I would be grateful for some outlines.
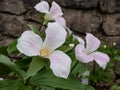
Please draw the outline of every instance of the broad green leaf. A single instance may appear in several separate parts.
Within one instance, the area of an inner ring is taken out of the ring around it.
[[[7,57],[3,55],[0,55],[0,63],[5,65],[15,72],[17,73],[15,74],[17,74],[22,78],[24,78],[25,72],[22,70],[15,64]]]
[[[120,56],[116,56],[115,55],[114,60],[120,61]]]
[[[66,46],[67,45],[62,45],[62,46],[58,48],[60,50],[66,53],[72,50],[74,47]]]
[[[7,52],[10,54],[18,51],[16,46],[17,42],[17,40],[13,41],[9,46],[8,44]]]
[[[31,84],[39,86],[39,85],[42,86],[48,86],[58,88],[60,88],[72,90],[86,90],[86,86],[81,83],[72,75],[69,75],[71,76],[67,79],[59,78],[54,76],[52,73],[48,72],[44,73],[45,72],[40,72],[42,73],[39,73],[34,76],[30,79],[30,84]]]
[[[39,35],[41,35],[38,29],[32,25],[28,24],[30,25],[28,25],[33,32]]]
[[[82,74],[83,73],[88,69],[86,64],[82,63],[78,61],[76,61],[72,68],[73,69],[72,72],[74,74],[78,74],[78,73]]]
[[[34,75],[40,70],[44,67],[44,61],[42,57],[41,59],[38,55],[37,57],[33,57],[32,62],[31,62],[28,70],[26,74],[26,78],[27,78]]]
[[[30,86],[26,85],[24,85],[22,81],[18,80],[4,80],[0,81],[0,90],[32,90],[32,88]]]
[[[45,87],[41,86],[41,88],[40,86],[38,90],[55,90],[55,88],[49,87]]]

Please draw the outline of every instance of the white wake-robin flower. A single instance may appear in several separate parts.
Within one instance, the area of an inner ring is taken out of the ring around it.
[[[109,56],[107,54],[96,51],[99,47],[100,45],[100,40],[91,34],[89,33],[88,32],[85,39],[86,39],[86,45],[84,41],[84,40],[83,40],[79,37],[80,38],[77,37],[79,41],[80,42],[82,42],[76,46],[75,50],[76,58],[80,61],[84,63],[87,63],[92,61],[95,60],[100,67],[104,69],[106,68],[106,64],[110,61]]]
[[[62,17],[63,13],[62,14],[61,8],[57,3],[53,1],[50,9],[48,2],[44,1],[39,2],[41,3],[36,4],[36,6],[34,8],[38,11],[42,13],[45,13],[45,18],[44,16],[46,22],[47,21],[54,20],[64,26],[66,26],[66,22],[64,18]]]
[[[59,77],[67,78],[69,74],[70,70],[71,60],[65,53],[59,50],[54,50],[57,48],[61,46],[65,41],[67,33],[63,26],[58,23],[48,23],[48,28],[47,26],[45,33],[46,31],[46,37],[44,41],[45,42],[43,42],[41,37],[33,32],[34,31],[25,31],[18,40],[18,42],[17,47],[20,52],[28,56],[43,56],[41,57],[49,58],[50,62],[50,67],[55,75]]]

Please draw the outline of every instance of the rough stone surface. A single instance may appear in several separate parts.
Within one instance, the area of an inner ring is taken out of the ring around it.
[[[101,11],[104,12],[109,13],[120,12],[120,0],[100,0],[100,3],[99,1]]]
[[[13,15],[8,15],[0,14],[0,33],[2,34],[11,36],[16,37],[20,36],[22,32],[26,29],[26,25],[25,27],[24,22],[22,22],[22,18],[21,17],[11,16]]]
[[[8,12],[13,14],[17,14],[18,15],[23,13],[27,10],[26,9],[24,5],[22,0],[0,0],[0,11],[4,12]]]
[[[116,11],[116,1],[114,0],[101,0],[100,3],[100,7],[103,12],[105,12],[112,13]]]
[[[98,13],[95,11],[84,11],[86,12],[75,10],[68,10],[68,9],[64,11],[65,13],[65,17],[67,21],[67,25],[73,30],[77,32],[84,33],[88,32],[93,33],[97,33],[98,32],[103,19],[102,20],[102,16]]]
[[[10,44],[13,40],[14,39],[3,39],[5,40],[1,40],[0,43],[0,48],[2,46],[6,46]]]
[[[120,14],[115,14],[113,15],[107,15],[105,22],[103,24],[103,28],[104,32],[108,35],[120,35]]]
[[[58,3],[62,6],[71,8],[82,9],[92,9],[97,7],[98,5],[98,0],[54,0],[55,1]],[[52,2],[53,0],[48,0],[46,1]]]
[[[64,16],[65,18],[67,23],[67,27],[74,31],[77,34],[81,36],[84,36],[86,32],[89,32],[100,38],[100,40],[104,41],[109,44],[111,44],[114,42],[118,43],[117,44],[116,47],[120,49],[120,0],[54,0],[55,1],[61,6],[62,6],[62,11],[64,12]],[[41,20],[40,17],[40,13],[36,11],[35,10],[34,8],[35,4],[39,2],[41,0],[0,0],[0,42],[6,42],[7,39],[15,39],[15,38],[20,36],[22,32],[29,29],[27,24],[31,24],[38,28],[40,27]],[[41,31],[43,34],[45,29],[43,26]],[[53,0],[48,0],[50,4]]]
[[[25,15],[25,19],[28,20],[37,22],[41,22],[40,13],[32,9],[33,10],[27,11],[29,12]]]

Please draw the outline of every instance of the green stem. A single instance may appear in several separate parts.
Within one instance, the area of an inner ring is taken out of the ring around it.
[[[93,64],[92,73],[95,77],[96,67],[96,62],[94,61]]]
[[[44,24],[45,19],[43,18],[45,17],[41,16],[42,20],[41,25],[40,23],[39,32],[41,29]]]
[[[77,59],[76,61],[72,68],[71,67],[71,72],[72,72],[79,62]]]

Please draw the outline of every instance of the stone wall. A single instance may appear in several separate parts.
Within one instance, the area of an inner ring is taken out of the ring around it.
[[[55,1],[60,4],[64,13],[64,16],[67,22],[67,26],[77,34],[81,36],[84,36],[86,32],[88,32],[92,33],[103,41],[104,41],[109,44],[115,42],[117,43],[117,47],[120,48],[120,0],[55,0],[53,1]],[[22,32],[29,29],[27,24],[31,24],[36,26],[38,28],[41,21],[39,17],[40,17],[40,13],[37,12],[34,8],[35,4],[39,2],[41,0],[0,0],[0,46],[6,45],[14,39],[20,36]],[[48,1],[51,3],[53,0],[45,0]]]

